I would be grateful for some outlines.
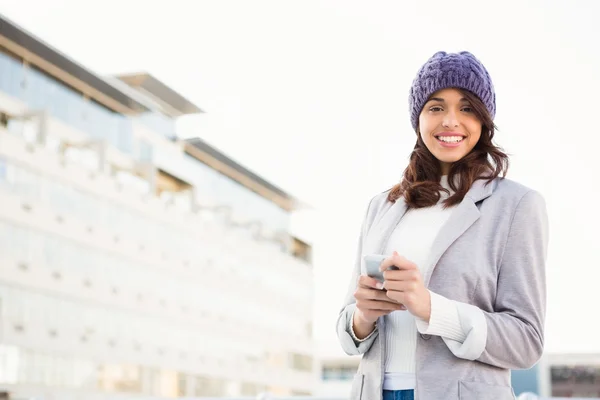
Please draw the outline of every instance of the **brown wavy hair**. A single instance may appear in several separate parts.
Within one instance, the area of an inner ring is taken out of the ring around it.
[[[479,179],[484,179],[489,183],[501,174],[505,176],[509,166],[508,155],[499,147],[492,142],[496,128],[489,112],[481,100],[470,91],[459,89],[471,106],[474,113],[482,123],[482,132],[479,140],[470,153],[451,165],[448,176],[448,184],[454,193],[442,202],[445,208],[460,203],[474,182]],[[432,206],[438,203],[442,191],[451,194],[439,184],[442,175],[440,162],[428,149],[422,139],[417,126],[417,141],[409,159],[409,164],[404,171],[402,180],[392,188],[388,195],[388,200],[394,202],[403,196],[408,208],[420,208]]]

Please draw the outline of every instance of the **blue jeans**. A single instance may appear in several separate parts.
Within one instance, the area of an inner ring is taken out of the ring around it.
[[[412,390],[393,390],[395,391],[388,390],[384,390],[383,393],[383,400],[414,400],[414,391]]]

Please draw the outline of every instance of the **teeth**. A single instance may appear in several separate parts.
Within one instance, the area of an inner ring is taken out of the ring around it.
[[[443,141],[449,143],[454,143],[459,142],[464,139],[463,138],[462,136],[440,136],[439,135],[438,140]]]

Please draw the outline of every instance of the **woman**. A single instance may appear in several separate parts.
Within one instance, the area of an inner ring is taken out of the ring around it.
[[[469,52],[453,54],[438,52],[422,66],[413,82],[409,98],[412,125],[418,138],[401,182],[390,190],[375,196],[370,202],[363,225],[350,289],[338,319],[337,330],[342,347],[350,355],[363,355],[352,385],[351,400],[400,399],[436,400],[469,399],[514,399],[509,370],[530,368],[540,359],[543,350],[546,295],[545,276],[548,230],[545,202],[537,192],[505,178],[509,158],[491,142],[494,136],[495,94],[489,74],[483,65]],[[379,267],[384,273],[384,284],[365,274],[363,255],[380,254],[387,256]]]

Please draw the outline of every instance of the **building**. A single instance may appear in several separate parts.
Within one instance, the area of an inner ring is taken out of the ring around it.
[[[600,398],[600,355],[593,353],[579,354],[550,352],[545,354],[541,361],[532,369],[525,371],[513,371],[513,386],[521,391],[529,391],[550,397],[571,398]]]
[[[280,395],[311,394],[318,381],[312,335],[312,274],[310,245],[290,233],[290,215],[300,204],[294,198],[240,165],[200,139],[180,140],[175,133],[175,118],[202,110],[151,75],[141,73],[102,78],[0,15],[0,389],[20,398],[75,400],[118,398],[154,399],[184,396],[244,396],[267,391]]]

